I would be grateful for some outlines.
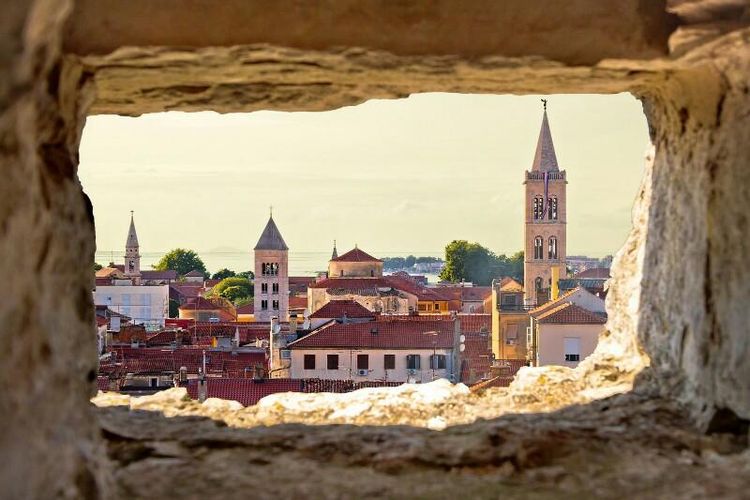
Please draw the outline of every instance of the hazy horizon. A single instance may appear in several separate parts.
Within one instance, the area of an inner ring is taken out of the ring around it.
[[[543,111],[538,96],[420,94],[402,100],[373,100],[357,106],[316,113],[257,112],[244,114],[190,113],[159,113],[139,117],[89,116],[81,142],[79,174],[84,190],[92,200],[96,223],[98,252],[116,252],[124,247],[131,209],[133,209],[142,252],[163,252],[175,247],[192,248],[198,252],[251,251],[268,219],[269,205],[291,252],[328,252],[336,238],[340,253],[357,245],[379,255],[440,252],[453,239],[476,241],[499,253],[513,253],[523,248],[523,172],[531,167]],[[617,252],[630,230],[630,211],[642,173],[644,153],[648,144],[647,126],[639,102],[628,93],[609,96],[573,95],[549,96],[548,113],[558,161],[568,176],[568,254],[598,257]]]

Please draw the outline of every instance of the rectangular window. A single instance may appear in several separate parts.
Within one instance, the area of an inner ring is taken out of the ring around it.
[[[277,300],[273,300],[272,303],[273,310],[278,310],[279,308],[279,301]]]
[[[327,369],[330,370],[338,370],[339,368],[339,356],[336,354],[328,354],[327,357]]]
[[[419,304],[418,305],[418,311],[426,311],[426,305],[421,303]]]
[[[264,294],[268,293],[268,284],[266,283],[262,283],[261,286],[261,293],[265,293]]]
[[[365,354],[358,354],[357,357],[357,369],[361,370],[365,370],[369,369],[369,355]]]
[[[272,286],[272,293],[274,294],[278,294],[279,292],[279,284],[277,283],[273,283]]]
[[[384,369],[386,370],[391,369],[395,369],[395,355],[391,354],[385,354],[384,357]]]
[[[440,305],[439,303],[435,303],[434,307],[435,311],[440,311]]]
[[[268,308],[268,301],[266,300],[261,300],[261,310],[267,310]]]
[[[314,354],[305,354],[304,357],[304,369],[307,370],[314,370],[315,368],[315,358],[316,358]]]
[[[430,355],[430,369],[446,369],[446,355],[441,354],[437,355]]]
[[[406,356],[407,368],[407,369],[412,370],[419,370],[420,368],[420,355],[416,354],[411,354]]]
[[[517,339],[518,335],[518,324],[508,324],[506,328],[506,339],[513,339],[513,340]]]
[[[564,337],[564,358],[566,362],[576,362],[580,361],[580,337]]]

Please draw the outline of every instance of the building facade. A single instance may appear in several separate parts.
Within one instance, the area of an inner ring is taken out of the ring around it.
[[[288,321],[289,301],[288,261],[288,248],[271,215],[254,249],[254,267],[255,271],[254,286],[254,320],[260,322],[268,322],[273,317],[277,317],[281,321]]]
[[[110,286],[97,286],[94,292],[94,301],[97,306],[106,306],[117,313],[132,318],[133,324],[142,324],[150,328],[163,327],[169,311],[169,285],[142,286],[136,285],[112,285]]]
[[[558,270],[560,279],[566,277],[566,222],[567,218],[566,205],[566,172],[559,168],[549,126],[545,101],[545,106],[540,133],[531,170],[525,172],[525,227],[524,300],[527,305],[537,305],[549,301],[553,267]]]

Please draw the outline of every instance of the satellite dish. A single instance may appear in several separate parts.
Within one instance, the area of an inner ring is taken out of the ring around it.
[[[465,335],[461,334],[459,338],[460,342],[462,343],[466,341],[466,339]]]

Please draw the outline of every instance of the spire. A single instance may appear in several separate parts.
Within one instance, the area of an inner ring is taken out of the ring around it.
[[[547,114],[547,99],[542,99],[544,107],[543,117],[535,154],[531,171],[549,172],[551,171],[555,172],[559,171],[558,165],[550,130]]]
[[[131,248],[135,247],[136,249],[139,245],[133,217],[134,212],[131,210],[131,219],[126,244],[126,248]]]
[[[289,250],[275,223],[271,215],[254,249],[255,250]]]
[[[336,245],[336,241],[334,238],[333,243],[333,250],[331,259],[336,259],[338,256]]]

